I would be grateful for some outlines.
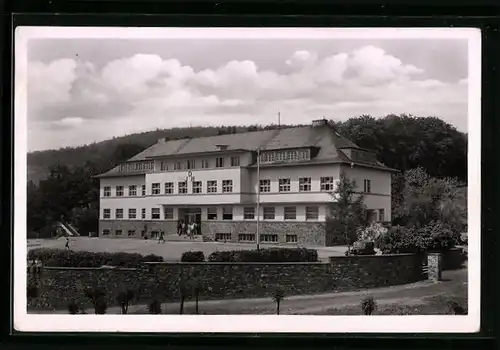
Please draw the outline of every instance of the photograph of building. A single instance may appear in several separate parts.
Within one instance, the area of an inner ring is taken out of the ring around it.
[[[158,237],[162,231],[165,235],[178,234],[179,222],[196,223],[199,228],[196,233],[211,240],[237,242],[255,242],[259,220],[260,242],[306,245],[330,245],[325,224],[329,206],[336,201],[332,193],[342,171],[357,183],[359,193],[364,195],[364,201],[371,221],[387,222],[391,220],[391,175],[394,170],[378,162],[375,153],[359,147],[335,131],[326,119],[319,119],[306,126],[216,136],[168,141],[160,139],[156,144],[100,176],[100,212],[99,235],[106,237],[118,236],[135,238]],[[257,214],[257,201],[260,208]]]

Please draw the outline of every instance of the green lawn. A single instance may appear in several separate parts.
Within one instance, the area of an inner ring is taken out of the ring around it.
[[[255,244],[222,243],[218,242],[169,242],[157,244],[159,242],[152,240],[147,240],[120,238],[100,238],[76,237],[71,239],[70,244],[70,249],[78,251],[103,252],[118,252],[139,253],[144,255],[151,254],[162,256],[165,261],[179,261],[183,253],[187,251],[203,251],[206,257],[214,251],[239,250],[256,249]],[[43,247],[64,249],[65,239],[46,239],[44,240],[28,240],[28,249],[38,248]],[[309,247],[317,249],[320,260],[327,260],[329,256],[336,256],[343,255],[347,248],[341,246],[339,247]],[[271,247],[274,245],[262,244],[261,247]]]

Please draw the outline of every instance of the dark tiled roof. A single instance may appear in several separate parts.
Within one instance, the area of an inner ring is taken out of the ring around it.
[[[268,130],[195,138],[159,142],[133,157],[128,161],[139,161],[159,157],[185,156],[209,152],[219,152],[217,145],[227,145],[227,152],[240,150],[255,151],[260,147],[261,151],[291,148],[316,147],[320,149],[313,162],[323,162],[327,161],[338,162],[350,162],[349,158],[339,149],[346,148],[359,148],[358,146],[338,133],[329,124],[319,126],[308,126],[294,127],[272,130]],[[128,174],[119,171],[119,165],[102,176],[117,174],[123,176],[139,174],[137,172]],[[375,165],[384,167],[381,163]]]

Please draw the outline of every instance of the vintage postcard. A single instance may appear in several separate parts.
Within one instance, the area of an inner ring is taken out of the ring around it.
[[[78,27],[17,27],[15,33],[15,231],[14,324],[18,331],[59,332],[79,331],[146,332],[354,332],[478,332],[480,325],[480,288],[481,32],[473,28],[164,28]]]

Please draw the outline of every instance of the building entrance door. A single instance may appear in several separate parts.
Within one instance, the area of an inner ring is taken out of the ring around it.
[[[192,207],[194,208],[179,208],[179,220],[183,220],[186,224],[195,223],[197,224],[197,232],[194,233],[200,235],[201,233],[201,208],[197,207]]]

